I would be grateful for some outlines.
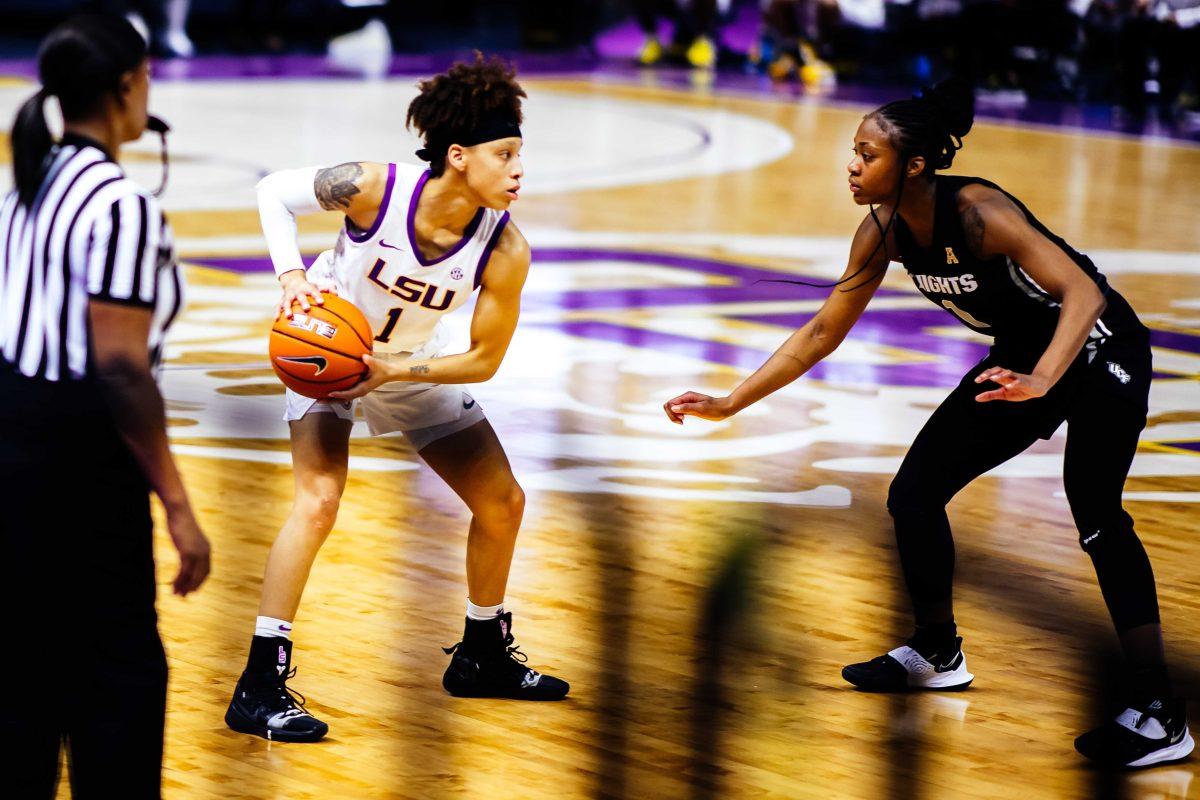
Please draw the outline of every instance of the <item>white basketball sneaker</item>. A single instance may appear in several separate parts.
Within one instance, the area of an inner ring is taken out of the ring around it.
[[[841,670],[843,678],[861,690],[879,692],[904,691],[916,689],[948,691],[966,689],[973,680],[973,675],[967,671],[965,656],[962,650],[962,637],[956,637],[954,649],[946,654],[930,653],[926,656],[907,644],[894,649],[887,654],[865,662],[848,665]]]
[[[1136,768],[1183,759],[1191,753],[1195,746],[1187,725],[1185,701],[1181,698],[1168,699],[1155,699],[1125,708],[1118,716],[1075,740],[1075,747],[1083,755],[1101,764],[1115,768]]]

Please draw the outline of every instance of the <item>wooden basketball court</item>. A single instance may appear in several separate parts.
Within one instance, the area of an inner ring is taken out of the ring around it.
[[[245,78],[158,82],[151,104],[175,126],[173,182],[166,200],[192,284],[188,311],[174,331],[163,379],[176,451],[214,550],[214,574],[200,593],[183,601],[168,594],[174,555],[159,525],[160,626],[172,667],[163,791],[168,798],[985,798],[1200,797],[1196,761],[1113,778],[1092,771],[1072,749],[1072,738],[1097,720],[1096,694],[1116,645],[1089,560],[1079,547],[1059,478],[1064,431],[969,487],[950,506],[958,555],[956,609],[976,684],[962,694],[894,696],[858,694],[840,680],[840,666],[885,652],[909,632],[885,495],[890,476],[925,418],[985,346],[921,296],[897,266],[844,348],[818,371],[726,423],[669,424],[658,406],[683,389],[727,391],[817,308],[824,291],[759,282],[784,272],[821,280],[838,275],[860,214],[845,188],[852,133],[867,106],[676,87],[620,78],[528,78],[527,191],[512,212],[535,251],[522,322],[505,365],[493,381],[475,388],[530,498],[507,601],[529,662],[573,683],[567,702],[537,705],[454,699],[440,689],[446,647],[461,633],[467,512],[399,437],[372,439],[355,427],[350,478],[337,526],[317,561],[295,627],[297,688],[332,731],[319,745],[280,745],[228,731],[221,718],[246,655],[267,551],[290,506],[291,470],[281,392],[265,358],[274,289],[253,201],[253,184],[265,170],[355,159],[416,161],[401,119],[416,82]],[[978,120],[952,171],[995,179],[1096,262],[1156,332],[1152,411],[1125,495],[1155,568],[1169,653],[1181,693],[1200,699],[1200,203],[1200,148],[1190,144]],[[332,215],[302,225],[306,253],[329,248],[340,220]],[[135,175],[156,184],[156,150],[150,141],[127,154]],[[5,116],[29,88],[0,86]],[[454,321],[461,341],[470,311]]]

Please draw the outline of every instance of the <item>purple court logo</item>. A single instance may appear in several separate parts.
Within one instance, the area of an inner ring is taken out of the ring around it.
[[[451,280],[462,280],[464,276],[463,269],[456,267],[451,270],[450,274]]]
[[[526,290],[525,306],[533,311],[603,311],[609,316],[602,322],[570,319],[525,324],[552,326],[567,334],[665,352],[698,354],[708,361],[753,371],[770,355],[775,344],[746,340],[711,340],[703,334],[649,327],[634,319],[628,323],[618,313],[650,307],[667,317],[675,305],[682,309],[701,304],[726,321],[776,327],[780,340],[809,321],[829,293],[829,287],[801,285],[779,286],[779,273],[731,258],[716,259],[678,253],[658,253],[629,248],[540,248],[534,253],[538,263],[577,264],[612,262],[687,270],[722,280],[707,286],[661,286],[634,290],[601,286],[548,291]],[[905,289],[884,285],[877,290],[871,304],[849,334],[849,343],[872,348],[886,345],[892,355],[864,360],[823,360],[807,373],[808,378],[839,384],[878,386],[948,388],[956,386],[963,373],[987,354],[989,342],[957,336],[958,327],[949,309],[935,305]],[[1152,344],[1193,353],[1200,351],[1200,337],[1155,329],[1151,333]],[[973,276],[963,274],[952,287],[948,279],[928,289],[945,293],[966,293],[977,289]],[[818,274],[798,272],[795,279],[819,284],[826,280]]]

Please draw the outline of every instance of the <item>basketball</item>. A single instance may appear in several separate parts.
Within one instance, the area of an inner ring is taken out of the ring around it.
[[[272,367],[282,382],[297,393],[315,399],[326,399],[329,393],[350,388],[368,373],[361,356],[372,352],[371,342],[373,337],[369,324],[358,308],[348,301],[330,293],[323,293],[324,305],[312,304],[309,312],[302,312],[296,304],[291,320],[282,315],[275,321],[270,334],[269,353]]]

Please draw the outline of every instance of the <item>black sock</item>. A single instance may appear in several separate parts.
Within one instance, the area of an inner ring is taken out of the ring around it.
[[[1149,700],[1168,700],[1174,698],[1173,689],[1166,666],[1160,664],[1131,666],[1129,670],[1129,689],[1132,695]]]
[[[929,625],[918,625],[913,635],[909,641],[909,646],[916,650],[924,657],[928,658],[932,655],[938,655],[944,658],[953,655],[957,650],[957,629],[954,621]]]
[[[252,641],[245,671],[252,674],[283,674],[290,665],[290,658],[292,642],[288,639],[281,637],[255,636]],[[278,669],[282,666],[283,670]]]
[[[463,649],[467,652],[475,654],[487,654],[492,655],[504,652],[507,645],[511,643],[510,637],[512,612],[507,612],[486,620],[466,619],[462,643]]]

